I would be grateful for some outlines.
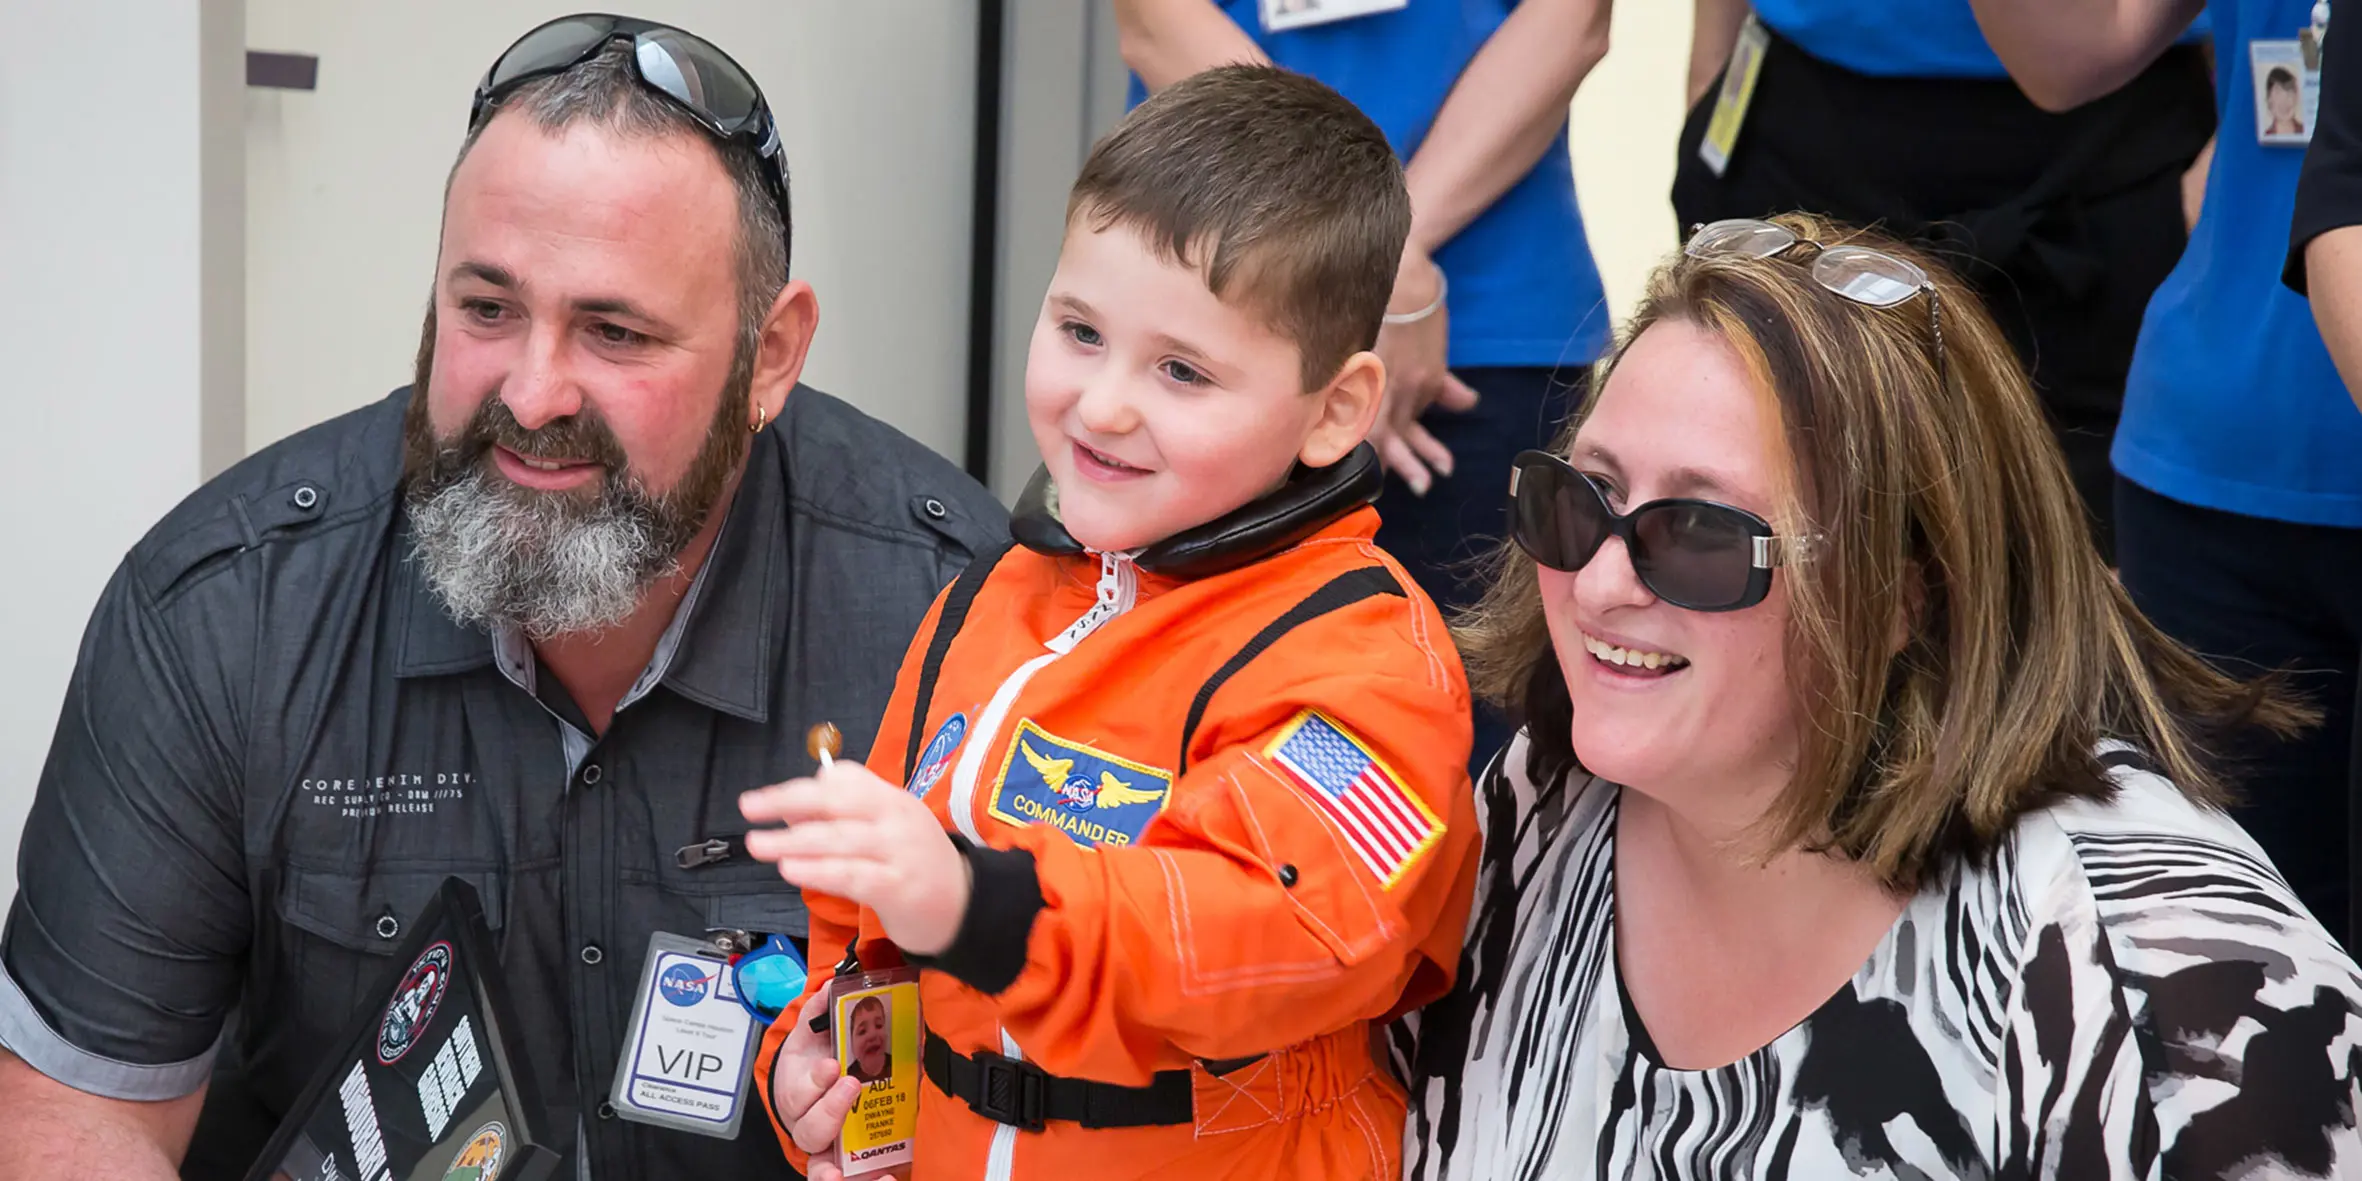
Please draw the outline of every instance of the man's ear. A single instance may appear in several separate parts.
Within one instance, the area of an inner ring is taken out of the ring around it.
[[[785,402],[800,377],[819,318],[817,296],[807,281],[795,280],[788,283],[775,298],[761,328],[757,344],[757,354],[750,391],[749,427],[780,418]]]
[[[1299,453],[1299,460],[1308,467],[1326,467],[1344,458],[1367,437],[1375,422],[1382,403],[1385,381],[1384,364],[1374,352],[1360,351],[1348,358],[1328,386],[1307,396],[1322,400],[1318,415]]]

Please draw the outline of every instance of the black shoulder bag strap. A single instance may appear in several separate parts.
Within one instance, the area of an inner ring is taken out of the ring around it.
[[[1014,543],[1004,542],[975,555],[951,586],[946,596],[922,664],[913,702],[902,777],[907,782],[916,769],[915,765],[926,737],[925,728],[935,687],[950,646],[963,626],[970,608],[994,569]]]
[[[1258,632],[1243,648],[1229,659],[1202,685],[1191,705],[1182,734],[1175,778],[1186,771],[1193,739],[1213,696],[1226,682],[1292,630],[1318,618],[1381,594],[1407,598],[1406,592],[1386,566],[1374,565],[1350,570],[1331,579]]]

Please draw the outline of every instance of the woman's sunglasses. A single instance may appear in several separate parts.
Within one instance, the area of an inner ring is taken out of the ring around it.
[[[1904,259],[1869,248],[1843,244],[1829,246],[1801,237],[1776,223],[1753,219],[1727,219],[1693,227],[1683,254],[1691,259],[1723,255],[1757,258],[1785,257],[1806,248],[1797,260],[1808,267],[1811,276],[1822,288],[1853,302],[1875,308],[1888,308],[1920,295],[1927,297],[1934,354],[1939,382],[1947,379],[1939,292],[1923,269]]]
[[[639,19],[602,14],[579,14],[552,20],[526,33],[497,59],[476,89],[469,122],[473,129],[502,98],[529,81],[566,71],[595,57],[616,39],[630,41],[633,67],[641,84],[678,104],[720,141],[744,147],[762,163],[761,173],[785,225],[791,225],[786,162],[777,124],[752,76],[718,47],[682,30]]]
[[[1798,539],[1777,537],[1769,523],[1745,510],[1701,499],[1663,499],[1647,502],[1622,515],[1613,511],[1601,486],[1563,459],[1548,452],[1531,450],[1519,454],[1512,467],[1509,506],[1512,536],[1524,552],[1543,565],[1565,573],[1583,569],[1610,536],[1622,539],[1638,581],[1660,600],[1682,608],[1704,612],[1736,611],[1760,603],[1770,591],[1771,571],[1802,549]]]

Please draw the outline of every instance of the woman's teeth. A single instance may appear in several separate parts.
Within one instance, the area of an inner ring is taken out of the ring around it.
[[[1622,666],[1669,671],[1684,667],[1689,663],[1686,659],[1673,654],[1641,651],[1616,646],[1585,634],[1583,642],[1588,652],[1603,662]]]

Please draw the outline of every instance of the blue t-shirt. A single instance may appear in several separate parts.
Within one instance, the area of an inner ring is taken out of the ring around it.
[[[1984,38],[1968,0],[1758,0],[1753,6],[1759,19],[1815,57],[1861,74],[1886,77],[2005,78],[2006,69]],[[2183,40],[2204,37],[2208,19],[2202,15]]]
[[[2216,83],[2221,122],[2201,216],[2179,263],[2152,298],[2135,351],[2112,457],[2119,473],[2145,488],[2185,503],[2253,516],[2310,524],[2362,527],[2362,420],[2335,371],[2305,299],[2283,287],[2281,276],[2303,151],[2257,143],[2249,41],[2292,39],[2310,23],[2311,0],[2212,0],[2209,9],[2218,43]]]
[[[1535,168],[1434,254],[1448,279],[1449,359],[1453,367],[1582,365],[1595,360],[1607,347],[1610,330],[1600,279],[1586,240],[1576,199],[1567,136],[1563,128]],[[1224,0],[1221,6],[1277,65],[1317,78],[1356,104],[1382,129],[1397,154],[1406,160],[1416,151],[1459,75],[1512,9],[1516,0],[1412,0],[1402,9],[1274,34],[1262,29],[1259,0]],[[1135,78],[1131,101],[1145,97]]]

